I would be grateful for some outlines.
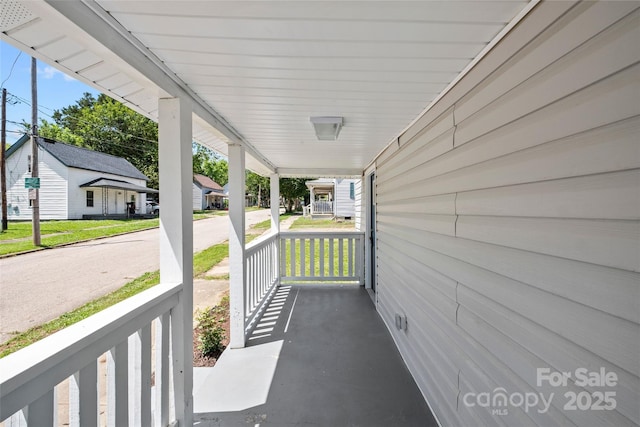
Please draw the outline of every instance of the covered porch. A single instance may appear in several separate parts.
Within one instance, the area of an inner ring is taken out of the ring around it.
[[[231,281],[232,342],[213,368],[192,368],[190,339],[191,318],[184,315],[191,292],[183,283],[158,285],[1,360],[0,361],[2,404],[0,414],[4,427],[31,425],[116,426],[176,426],[181,415],[191,414],[193,426],[235,426],[251,419],[251,425],[292,425],[433,426],[438,425],[376,309],[375,294],[364,286],[364,232],[279,232],[277,216],[270,233],[245,245],[232,245],[232,251],[244,251],[241,272],[236,271]],[[237,242],[245,240],[242,233],[236,233]],[[272,198],[279,195],[272,187]]]
[[[340,2],[196,2],[82,0],[2,1],[11,12],[2,22],[1,39],[120,101],[159,123],[160,243],[161,284],[0,361],[0,419],[20,426],[97,426],[102,413],[108,426],[246,425],[375,424],[374,413],[391,425],[429,425],[432,421],[419,397],[425,397],[440,425],[638,425],[640,392],[638,282],[639,163],[637,137],[640,120],[637,97],[639,3],[626,1]],[[229,176],[231,344],[220,365],[227,380],[193,370],[192,145],[194,141],[228,157]],[[279,177],[357,178],[356,233],[324,234],[279,232]],[[246,169],[271,179],[272,224],[269,235],[245,245]],[[614,393],[613,406],[570,411],[559,398],[546,408],[504,403],[489,408],[469,399],[492,391],[511,391],[510,396]],[[605,368],[620,380],[607,388],[540,385],[540,368],[556,373]],[[210,380],[240,387],[261,377],[263,393],[229,402],[230,392],[207,401]],[[269,350],[265,369],[250,361],[237,370],[230,355],[260,353]],[[58,393],[69,393],[69,420],[58,420]],[[422,396],[409,383],[403,392],[386,371],[406,379],[405,363]],[[335,118],[332,138],[314,132],[313,125]],[[278,303],[291,314],[283,329],[273,310]],[[308,287],[309,282],[342,284],[345,289]],[[106,379],[98,375],[99,359],[106,353]],[[105,383],[106,412],[97,388]],[[365,307],[374,291],[374,311]],[[69,377],[67,392],[58,385]]]
[[[367,291],[358,285],[281,285],[250,337],[246,348],[226,351],[214,368],[194,368],[194,426],[212,426],[259,425],[287,426],[292,425],[327,426],[437,426],[436,422],[399,354]]]

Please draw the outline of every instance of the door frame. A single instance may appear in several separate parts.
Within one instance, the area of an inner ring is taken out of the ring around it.
[[[376,173],[375,166],[365,171],[363,182],[365,188],[364,211],[366,212],[364,220],[365,224],[365,288],[371,292],[375,304],[376,301],[377,280],[376,267],[376,246],[375,242],[376,236],[376,184]]]

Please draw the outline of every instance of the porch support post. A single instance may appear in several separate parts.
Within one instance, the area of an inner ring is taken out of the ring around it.
[[[245,152],[243,147],[239,145],[229,145],[228,151],[229,189],[229,215],[230,221],[229,244],[230,278],[230,348],[243,348],[245,344],[245,285],[246,281],[245,256]]]
[[[312,185],[310,188],[310,215],[313,216],[314,212],[315,197],[314,188]]]
[[[279,177],[277,173],[270,175],[270,190],[271,222],[271,233],[278,233],[280,230],[279,214],[280,204]]]
[[[160,199],[163,206],[160,215],[160,283],[183,283],[183,288],[178,305],[171,311],[172,352],[175,413],[179,426],[191,426],[193,422],[193,354],[192,349],[193,329],[193,242],[192,191],[192,112],[188,103],[180,98],[159,99],[159,173]]]

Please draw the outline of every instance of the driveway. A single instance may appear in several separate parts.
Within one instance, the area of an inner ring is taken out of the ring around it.
[[[144,273],[159,270],[159,229],[144,231],[1,259],[0,264],[0,343],[11,337],[12,332],[25,330],[53,319],[85,303],[119,288]],[[194,222],[194,253],[229,239],[229,216],[219,216]],[[269,210],[246,212],[246,227],[270,218]]]

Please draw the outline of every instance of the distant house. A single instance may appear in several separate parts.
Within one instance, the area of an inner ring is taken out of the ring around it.
[[[193,210],[216,209],[221,209],[224,207],[224,203],[223,199],[225,198],[223,187],[205,175],[198,174],[194,174],[193,183]]]
[[[352,219],[356,217],[356,204],[359,204],[360,186],[360,179],[324,179],[323,178],[305,182],[310,192],[310,203],[304,213],[313,217],[324,217]]]
[[[148,179],[126,159],[72,145],[40,138],[38,142],[39,150],[38,160],[40,183],[39,197],[40,203],[40,219],[48,220],[81,219],[85,216],[95,216],[124,217],[131,213],[127,204],[132,203],[136,213],[145,213],[146,193],[155,193],[159,191],[145,187]],[[6,151],[7,206],[7,219],[12,220],[32,220],[32,211],[29,190],[25,188],[25,178],[31,177],[31,138],[25,134]]]
[[[257,204],[257,197],[250,193],[246,192],[245,193],[245,207],[249,207],[256,206]],[[228,202],[229,192],[229,185],[228,183],[223,186],[223,191],[225,202],[226,203]]]

